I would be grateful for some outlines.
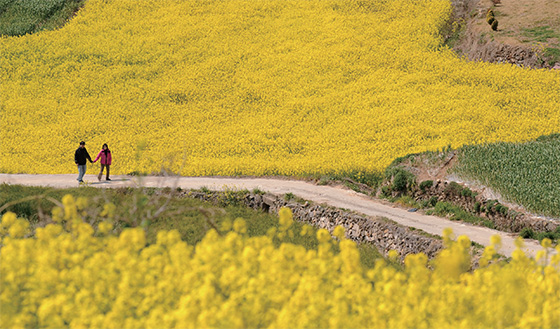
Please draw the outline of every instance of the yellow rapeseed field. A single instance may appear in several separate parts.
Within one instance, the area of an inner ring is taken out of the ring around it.
[[[88,0],[84,9],[61,30],[0,39],[0,172],[66,173],[75,171],[72,154],[81,139],[86,141],[90,153],[95,153],[107,142],[114,153],[113,172],[122,174],[135,171],[152,172],[167,168],[188,175],[198,175],[338,173],[381,170],[396,157],[415,152],[465,144],[500,141],[521,141],[560,130],[560,73],[464,61],[443,46],[439,31],[451,12],[450,2],[439,0],[277,0],[228,0],[220,1],[124,0],[114,1]],[[140,143],[144,151],[136,153]]]
[[[53,223],[36,230],[34,238],[27,235],[28,222],[9,212],[3,215],[0,224],[0,309],[0,328],[60,328],[64,327],[123,328],[368,328],[559,328],[560,321],[560,246],[551,257],[550,240],[546,239],[536,261],[527,258],[519,248],[513,254],[511,262],[489,263],[501,243],[498,236],[494,236],[481,261],[481,268],[468,272],[470,239],[462,235],[454,242],[449,231],[443,232],[446,246],[433,264],[435,271],[427,268],[427,257],[422,254],[406,256],[404,271],[398,271],[380,259],[373,269],[365,269],[360,263],[359,253],[354,242],[344,239],[344,229],[337,227],[333,232],[341,241],[334,241],[324,228],[317,232],[318,248],[310,250],[288,243],[275,247],[273,237],[291,233],[292,215],[288,208],[281,209],[279,231],[265,236],[247,237],[244,220],[236,219],[230,232],[221,237],[212,229],[196,247],[181,241],[178,231],[159,231],[156,244],[148,245],[142,228],[126,229],[118,236],[111,233],[110,211],[101,212],[105,219],[93,226],[81,220],[80,211],[87,201],[67,195],[63,199],[64,208],[54,208]],[[340,252],[333,253],[333,244],[338,244]]]

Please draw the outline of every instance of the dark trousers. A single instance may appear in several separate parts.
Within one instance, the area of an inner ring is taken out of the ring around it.
[[[101,171],[99,173],[98,178],[100,181],[103,173],[104,168],[106,167],[106,176],[107,180],[109,178],[110,170],[110,165],[105,165],[101,164]]]

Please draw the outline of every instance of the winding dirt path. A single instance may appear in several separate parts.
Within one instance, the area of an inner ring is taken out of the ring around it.
[[[514,243],[515,235],[464,223],[454,222],[447,219],[408,211],[342,187],[319,186],[303,181],[263,178],[188,177],[161,177],[151,176],[139,178],[127,176],[114,176],[111,182],[102,181],[98,182],[94,175],[86,175],[85,179],[91,187],[106,188],[129,187],[141,186],[150,187],[166,187],[188,189],[198,189],[202,187],[206,187],[212,190],[235,189],[245,189],[252,190],[256,188],[268,192],[279,195],[287,193],[292,193],[297,196],[320,204],[323,203],[334,207],[348,209],[368,216],[388,218],[402,225],[416,228],[435,235],[441,235],[444,228],[448,227],[452,228],[455,235],[466,235],[473,241],[485,246],[489,244],[491,236],[497,234],[501,236],[503,245],[500,253],[510,256],[515,247]],[[75,174],[56,175],[0,174],[0,183],[15,184],[31,186],[48,186],[57,188],[78,187]],[[528,255],[534,256],[541,247],[536,241],[526,240],[524,249]]]

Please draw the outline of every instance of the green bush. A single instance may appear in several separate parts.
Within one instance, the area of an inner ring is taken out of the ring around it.
[[[461,192],[461,194],[463,197],[467,197],[474,198],[476,195],[476,193],[469,189],[470,188],[464,187]]]
[[[434,209],[432,213],[441,216],[445,216],[450,217],[451,220],[462,221],[485,226],[490,228],[494,228],[494,223],[490,221],[476,216],[466,211],[460,207],[454,205],[448,202],[437,202]]]
[[[481,212],[481,203],[477,201],[478,202],[475,202],[474,206],[474,210],[477,214]]]
[[[391,188],[388,186],[383,186],[381,189],[381,195],[384,197],[389,197],[391,194]]]
[[[450,195],[459,196],[460,196],[463,189],[462,186],[457,183],[453,181],[452,181],[445,187],[444,192],[445,193]]]
[[[498,203],[495,207],[496,212],[503,215],[506,215],[508,211],[508,207],[507,207],[503,205]]]
[[[432,196],[428,201],[430,206],[434,207],[437,203],[438,202],[438,198],[436,196]]]
[[[520,233],[519,235],[523,238],[526,239],[535,239],[536,237],[536,235],[534,231],[530,228],[524,228]]]
[[[485,207],[485,212],[489,214],[494,214],[495,208],[494,208],[497,203],[498,203],[497,200],[488,200]]]
[[[426,191],[425,190],[432,187],[433,185],[433,181],[431,180],[427,180],[420,183],[419,187],[422,191]]]
[[[411,187],[415,185],[415,176],[411,173],[401,168],[397,167],[389,167],[385,173],[385,179],[391,182],[390,190],[396,192],[404,193],[410,189]]]

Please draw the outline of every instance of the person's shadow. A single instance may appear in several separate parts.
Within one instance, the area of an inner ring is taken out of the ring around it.
[[[128,178],[124,178],[120,179],[117,179],[109,181],[104,180],[100,181],[94,181],[89,183],[89,185],[109,185],[113,183],[123,182],[130,181],[130,179]]]

